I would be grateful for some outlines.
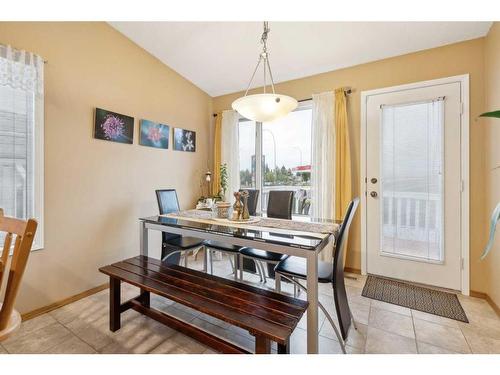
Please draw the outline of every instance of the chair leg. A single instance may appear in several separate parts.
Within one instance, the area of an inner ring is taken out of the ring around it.
[[[276,273],[275,274],[275,290],[277,293],[281,293],[281,278],[280,274]]]
[[[323,305],[319,302],[318,301],[318,305],[325,315],[329,321],[332,327],[333,328],[339,342],[342,350],[344,354],[346,354],[345,343],[332,318],[328,312],[326,310]]]
[[[233,263],[233,260],[230,255],[229,258],[228,258],[234,275],[235,272],[235,263]]]
[[[239,255],[237,254],[235,254],[234,257],[234,264],[231,266],[233,266],[234,278],[236,281],[238,278],[238,269],[237,267]]]
[[[256,265],[256,267],[260,267],[261,277],[261,283],[263,278],[263,283],[265,284],[267,283],[267,279],[265,273],[265,268],[262,263],[258,260],[254,259],[254,261]]]
[[[243,281],[243,259],[244,257],[240,255],[239,258],[239,265],[240,273],[239,277],[240,281]]]
[[[340,345],[343,353],[346,354],[345,343],[332,318],[323,305],[318,301],[318,305],[319,307],[323,312],[329,321],[336,335]],[[299,289],[303,289],[307,294],[307,288],[304,286],[299,282],[293,278],[288,277],[282,274],[281,273],[281,277],[282,277],[297,285]]]
[[[260,278],[260,282],[262,283],[264,279],[263,278],[262,271],[258,263],[254,260],[255,267],[257,272],[258,272]]]
[[[214,250],[211,249],[209,252],[210,252],[210,258],[209,256],[210,262],[210,274],[213,275],[213,264]]]
[[[184,267],[187,268],[188,268],[188,255],[189,251],[185,251],[184,256]]]
[[[351,309],[349,307],[349,310],[353,326],[355,330],[358,330],[353,314]]]
[[[264,283],[264,276],[261,268],[260,265],[256,259],[250,258],[248,259],[252,259],[255,265],[256,271],[258,272],[260,279],[261,284],[263,281]],[[243,272],[243,267],[242,265],[241,272]],[[243,259],[243,256],[241,256],[241,259]],[[240,263],[243,265],[243,262]]]
[[[205,247],[203,247],[204,253],[204,260],[203,269],[206,274],[208,271],[208,252],[210,251],[209,248]]]
[[[176,250],[166,255],[162,260],[162,262],[164,262],[171,256],[178,253],[182,253],[184,251],[182,250]]]
[[[297,288],[297,286],[294,282],[293,286],[294,288],[294,298],[297,298],[299,296],[300,292],[300,288]]]

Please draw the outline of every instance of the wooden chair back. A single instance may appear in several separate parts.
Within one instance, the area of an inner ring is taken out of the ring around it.
[[[2,285],[7,268],[8,259],[12,243],[14,242],[12,257],[10,264],[10,268],[8,273],[4,299],[0,309],[0,332],[7,328],[14,306],[15,301],[25,269],[38,224],[33,218],[26,221],[9,217],[5,217],[0,207],[0,232],[6,233],[0,260],[0,290],[2,289]]]

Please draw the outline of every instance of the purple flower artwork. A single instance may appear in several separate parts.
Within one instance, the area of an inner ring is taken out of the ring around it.
[[[104,140],[115,142],[131,144],[133,143],[133,138],[134,118],[98,108],[97,107],[95,113],[94,134],[94,138]]]
[[[141,145],[158,148],[168,149],[170,126],[143,119],[140,122],[139,142]]]

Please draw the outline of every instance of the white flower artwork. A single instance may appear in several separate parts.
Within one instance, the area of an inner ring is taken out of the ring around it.
[[[181,151],[192,152],[196,152],[196,132],[189,130],[182,129],[178,128],[174,128],[174,150]]]

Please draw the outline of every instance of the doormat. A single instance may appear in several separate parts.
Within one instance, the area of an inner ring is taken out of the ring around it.
[[[405,307],[440,316],[468,323],[468,319],[460,303],[456,294],[446,292],[415,285],[408,283],[369,275],[362,292],[362,296],[373,299]]]

